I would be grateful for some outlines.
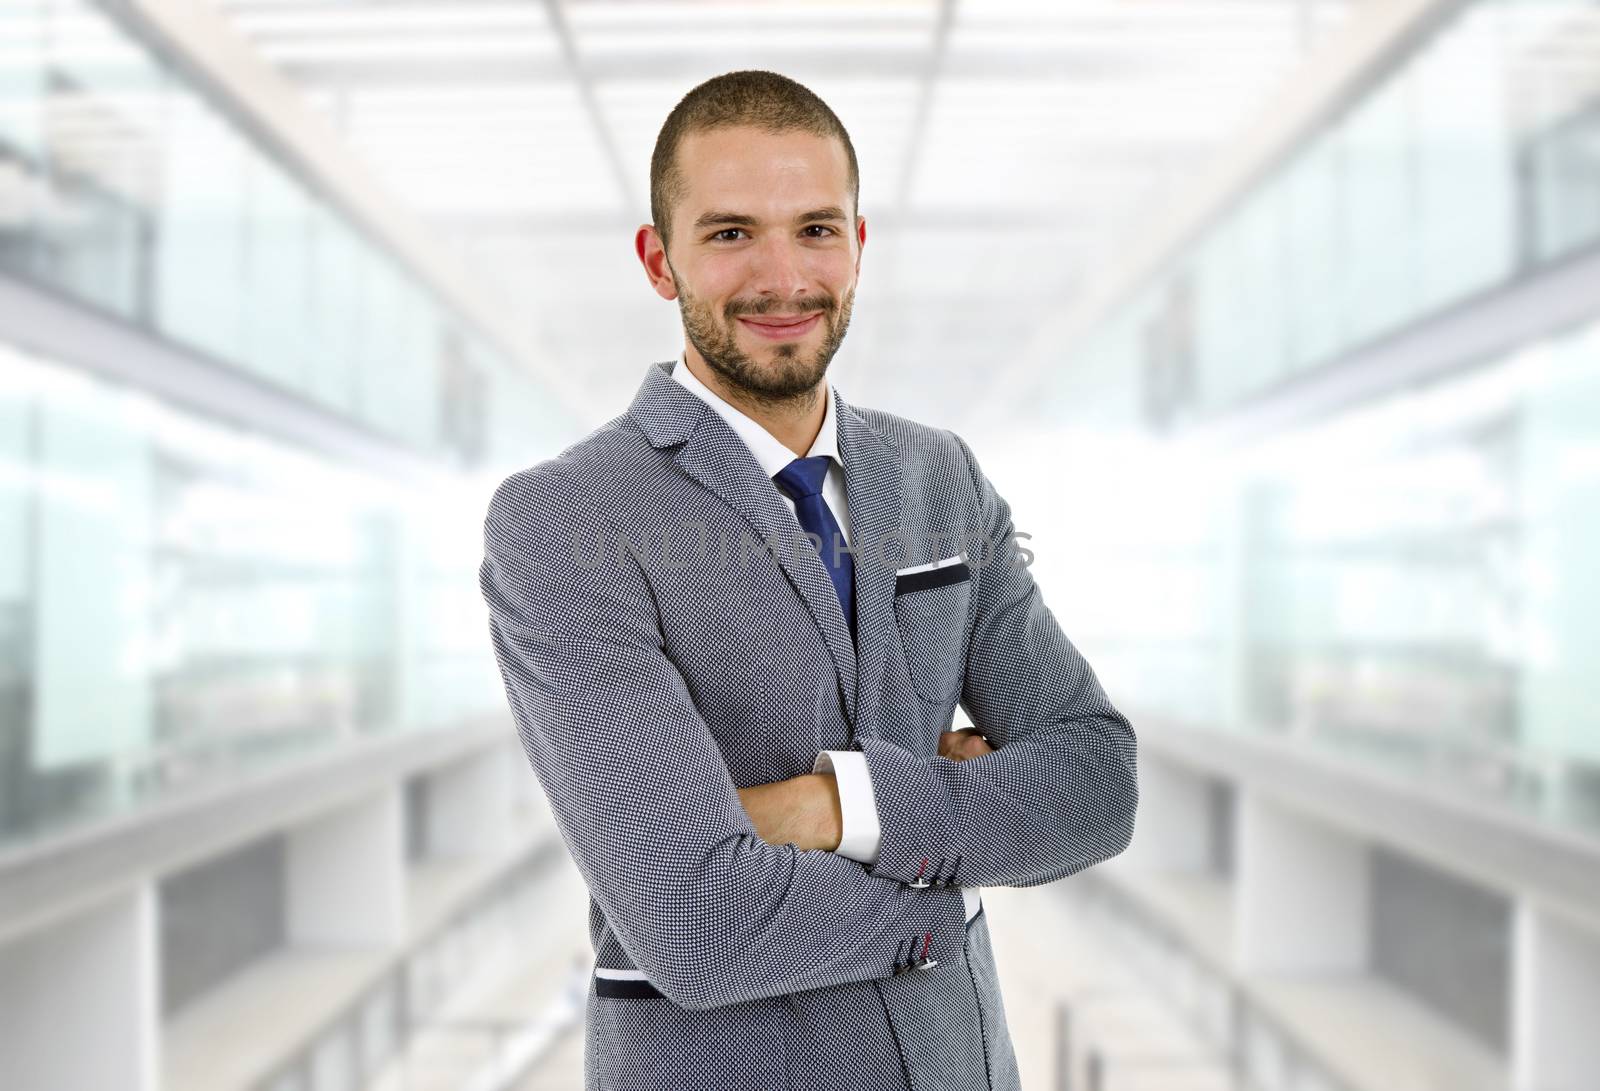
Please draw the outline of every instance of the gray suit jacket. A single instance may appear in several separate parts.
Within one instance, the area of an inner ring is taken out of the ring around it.
[[[480,580],[496,655],[522,743],[591,897],[589,923],[597,960],[586,1009],[586,1089],[605,1091],[756,1089],[867,1091],[1015,1091],[1020,1086],[983,909],[966,921],[959,886],[1033,886],[1062,878],[1118,853],[1131,838],[1137,799],[1135,736],[1045,605],[1016,545],[1010,512],[957,434],[835,399],[854,547],[857,640],[853,642],[825,567],[743,442],[715,411],[669,376],[675,361],[652,364],[629,410],[551,459],[506,477],[488,506]],[[871,868],[839,854],[762,842],[735,789],[809,773],[820,749],[863,751],[882,828],[881,852]],[[997,750],[960,763],[937,756],[958,702]],[[916,570],[961,552],[967,560],[930,572]]]

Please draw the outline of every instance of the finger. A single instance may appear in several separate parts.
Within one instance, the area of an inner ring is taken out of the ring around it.
[[[954,761],[965,760],[992,752],[994,748],[980,735],[974,726],[957,730],[942,732],[940,736],[939,755]]]
[[[974,757],[993,752],[994,748],[981,738],[972,738],[969,742],[965,744],[964,749],[968,757]]]

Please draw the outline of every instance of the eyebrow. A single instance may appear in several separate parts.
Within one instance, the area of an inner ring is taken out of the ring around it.
[[[835,206],[829,206],[807,212],[796,217],[796,222],[801,223],[828,220],[837,220],[842,221],[846,218],[842,210]]]
[[[757,226],[760,221],[755,217],[749,215],[724,211],[709,211],[698,217],[694,224],[695,230],[722,225],[749,227]],[[836,206],[829,206],[804,212],[796,216],[794,222],[798,224],[825,221],[842,221],[846,219],[842,209]]]

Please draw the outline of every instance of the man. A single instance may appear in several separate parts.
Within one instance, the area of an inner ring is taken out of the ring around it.
[[[494,646],[523,744],[591,896],[589,922],[597,960],[586,1006],[586,1086],[591,1089],[837,1089],[847,1091],[1013,1090],[1020,1086],[978,887],[1047,884],[1116,854],[1130,841],[1137,798],[1134,734],[1055,621],[1017,552],[1010,511],[957,434],[850,404],[823,379],[848,325],[866,235],[853,146],[834,113],[805,87],[770,72],[732,72],[696,86],[670,113],[651,164],[652,224],[639,228],[635,246],[654,291],[679,305],[687,340],[680,359],[650,366],[629,410],[552,459],[507,477],[489,504],[481,578]],[[976,730],[947,731],[959,703]]]

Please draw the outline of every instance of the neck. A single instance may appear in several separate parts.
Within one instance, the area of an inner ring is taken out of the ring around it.
[[[712,391],[753,419],[798,457],[803,457],[815,441],[826,415],[826,382],[821,380],[814,387],[791,398],[781,399],[765,398],[731,386],[707,364],[693,346],[686,347],[684,362],[695,376]]]

